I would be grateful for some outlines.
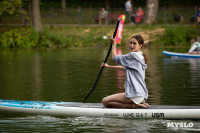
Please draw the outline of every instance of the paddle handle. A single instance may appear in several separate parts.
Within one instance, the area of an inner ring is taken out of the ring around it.
[[[97,84],[102,72],[104,68],[104,65],[103,67],[102,66],[98,75],[94,85],[92,89],[85,98],[83,102],[87,102],[86,101],[90,95],[94,90]],[[114,33],[113,34],[113,38],[115,38],[117,33],[117,31],[119,24],[122,19],[120,18],[119,17]],[[106,57],[104,61],[104,64],[107,62],[109,56],[112,49],[112,43],[111,43]]]

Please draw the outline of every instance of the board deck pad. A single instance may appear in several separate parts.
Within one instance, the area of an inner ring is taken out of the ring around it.
[[[90,103],[74,102],[54,102],[38,101],[26,101],[10,100],[6,100],[0,99],[0,105],[4,105],[16,107],[20,107],[24,105],[33,105],[38,106],[36,105],[45,106],[49,106],[53,105],[54,106],[69,107],[73,107],[88,108],[107,108],[105,107],[104,107],[102,103]],[[141,109],[200,109],[200,106],[185,106],[169,105],[150,105],[150,107],[146,108],[138,108]]]
[[[102,103],[70,103],[66,104],[57,104],[57,106],[70,107],[74,107],[89,108],[105,108]],[[172,105],[174,106],[168,105],[150,105],[150,107],[146,108],[138,108],[141,109],[200,109],[200,106],[180,106]]]
[[[66,104],[56,104],[57,106],[70,107],[76,107],[89,108],[105,108],[102,103],[66,103],[68,104],[64,103]]]

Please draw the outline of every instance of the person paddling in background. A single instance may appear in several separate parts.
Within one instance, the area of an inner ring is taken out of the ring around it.
[[[200,54],[200,43],[195,40],[197,39],[193,39],[192,38],[191,43],[192,44],[188,52],[190,54]]]
[[[124,85],[125,89],[125,93],[120,93],[108,96],[104,98],[103,98],[102,102],[105,107],[110,108],[136,108],[143,107],[145,108],[149,106],[145,101],[147,100],[148,96],[148,91],[146,87],[145,80],[145,70],[147,67],[147,60],[145,56],[141,50],[144,44],[143,36],[139,35],[134,35],[136,36],[132,36],[130,40],[129,45],[131,52],[125,55],[117,55],[116,50],[116,40],[112,38],[111,40],[112,46],[112,59],[120,66],[112,66],[104,63],[100,66],[107,68],[120,70],[124,70],[126,74],[125,84]]]

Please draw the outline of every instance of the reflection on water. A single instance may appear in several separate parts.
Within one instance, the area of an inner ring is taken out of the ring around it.
[[[117,93],[124,92],[124,87],[125,75],[125,71],[119,70],[115,70],[116,76],[115,75],[116,79],[116,88],[118,88],[118,92],[115,93]]]
[[[173,57],[171,58],[163,58],[163,81],[162,83],[165,88],[169,87],[168,88],[165,95],[162,97],[164,98],[166,103],[170,104],[183,105],[199,105],[200,85],[199,87],[200,71],[199,72],[200,64],[200,59],[185,58],[181,58]],[[177,99],[178,96],[178,101]]]
[[[47,50],[18,50],[0,49],[0,98],[3,99],[29,100],[52,101],[66,101],[81,102],[92,88],[100,69],[100,66],[107,53],[107,49],[69,49]],[[200,59],[172,58],[162,55],[162,49],[143,49],[148,58],[148,67],[146,71],[146,84],[149,91],[148,104],[169,105],[200,105],[200,81],[199,83],[200,75]],[[166,125],[167,120],[141,120],[123,119],[95,118],[81,117],[59,118],[44,116],[11,117],[1,116],[0,119],[0,132],[67,132],[65,131],[73,132],[148,132],[161,131],[167,132],[176,131],[184,132],[193,131],[198,131],[200,126],[199,121],[194,121],[194,128],[167,128]],[[101,99],[105,96],[124,91],[124,81],[125,75],[123,71],[114,71],[106,69],[105,68],[95,90],[89,98],[87,102],[101,102]],[[116,65],[109,57],[108,64]],[[123,54],[127,53],[126,49],[122,49]]]
[[[115,70],[116,84],[117,91],[114,93],[121,93],[125,91],[124,87],[125,75],[125,71],[121,70]],[[121,49],[119,47],[117,50],[117,54],[120,55],[124,54],[123,53]]]
[[[161,50],[157,50],[155,49],[151,50],[147,49],[145,49],[142,51],[146,54],[147,58],[147,64],[148,66],[146,70],[146,85],[149,92],[149,97],[147,102],[151,104],[157,105],[161,105],[162,100],[163,88],[161,84],[162,82],[162,62],[161,62],[163,57],[160,52],[161,52]]]
[[[107,118],[103,118],[81,117],[73,117],[59,118],[47,116],[27,116],[27,117],[5,118],[0,119],[0,128],[1,132],[129,132],[163,132],[171,132],[176,131],[180,132],[199,131],[200,123],[196,121],[183,120],[180,122],[187,123],[192,122],[194,126],[189,128],[183,127],[167,127],[167,123],[172,122],[179,122],[181,121],[176,120],[170,121],[172,120],[145,120],[139,119],[135,120],[131,119],[123,119]]]

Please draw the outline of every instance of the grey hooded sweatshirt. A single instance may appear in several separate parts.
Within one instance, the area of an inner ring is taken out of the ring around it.
[[[145,69],[147,68],[147,64],[146,66],[143,55],[141,54],[144,54],[140,51],[141,52],[131,52],[125,55],[116,55],[113,60],[120,65],[124,66],[126,74],[125,89],[126,98],[128,98],[140,96],[144,97],[146,100],[148,97],[148,91],[146,87],[145,81]]]

